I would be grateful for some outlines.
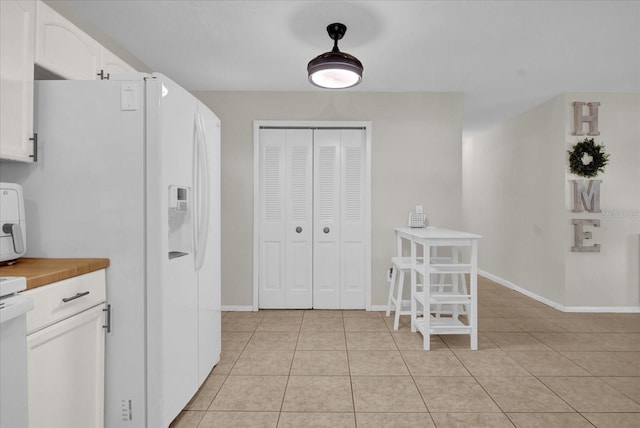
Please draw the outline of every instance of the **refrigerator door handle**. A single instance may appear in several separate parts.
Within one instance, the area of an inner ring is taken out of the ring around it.
[[[202,117],[198,114],[196,117],[196,134],[194,151],[195,155],[194,181],[196,206],[195,207],[195,219],[194,223],[195,241],[195,270],[198,271],[203,265],[206,252],[209,223],[209,169],[205,133],[205,129]]]

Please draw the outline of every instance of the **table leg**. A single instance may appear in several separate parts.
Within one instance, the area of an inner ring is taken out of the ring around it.
[[[478,244],[477,240],[473,240],[471,248],[471,270],[470,274],[471,300],[471,308],[469,316],[469,321],[472,327],[470,342],[472,350],[478,350],[478,339],[477,335],[478,331],[477,314],[478,297],[477,274],[477,262]]]
[[[417,308],[417,304],[415,298],[417,291],[417,275],[415,270],[416,258],[416,243],[412,238],[411,243],[411,265],[412,267],[410,273],[411,291],[410,295],[411,313],[411,332],[416,332]]]
[[[426,352],[430,350],[431,312],[430,300],[431,286],[431,276],[430,272],[431,258],[431,247],[428,241],[423,244],[424,265],[423,286],[423,300],[424,304],[423,311],[423,348]]]

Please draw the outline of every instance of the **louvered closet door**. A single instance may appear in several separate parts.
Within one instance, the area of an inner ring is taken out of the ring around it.
[[[312,308],[312,144],[312,131],[291,129],[260,129],[260,197],[259,201],[261,209],[259,249],[259,308]]]
[[[340,171],[340,142],[341,130],[316,130],[314,134],[314,234],[313,257],[314,266],[313,277],[313,307],[319,309],[340,309],[340,303]]]
[[[366,302],[366,239],[364,202],[365,180],[364,173],[365,130],[349,129],[338,130],[320,129],[314,132],[314,269],[313,290],[314,296],[313,307],[321,309],[364,309]]]
[[[364,199],[365,185],[365,135],[363,130],[341,130],[340,134],[341,138],[341,149],[340,222],[341,226],[340,245],[340,309],[364,309],[366,297],[366,270],[368,265],[366,262],[367,248],[365,247],[367,232],[365,228],[365,203]]]

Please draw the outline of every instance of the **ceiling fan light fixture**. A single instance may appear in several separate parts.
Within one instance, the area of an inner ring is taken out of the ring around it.
[[[363,64],[355,57],[338,49],[337,42],[342,38],[346,31],[345,24],[335,23],[330,25],[326,28],[329,35],[334,41],[334,46],[332,51],[323,53],[310,61],[307,67],[309,81],[313,84],[319,87],[331,89],[343,89],[355,86],[362,81]]]

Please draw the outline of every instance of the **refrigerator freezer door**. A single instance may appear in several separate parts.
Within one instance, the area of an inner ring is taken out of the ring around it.
[[[203,104],[198,101],[198,115],[200,120],[202,135],[206,150],[208,169],[208,220],[209,224],[206,233],[207,246],[202,265],[198,271],[198,294],[199,308],[198,312],[199,356],[199,379],[202,383],[220,358],[221,342],[220,332],[221,328],[221,290],[220,205],[221,190],[220,183],[220,147],[221,139],[220,120]]]
[[[170,200],[172,194],[186,193],[185,204],[177,204],[175,209],[184,209],[185,217],[180,228],[191,236],[194,213],[193,204],[188,203],[189,199],[193,200],[193,162],[195,138],[196,99],[188,92],[163,76],[157,75],[147,83],[147,230],[147,427],[166,427],[184,408],[198,388],[198,295],[197,276],[194,267],[194,255],[193,240],[179,249],[186,255],[179,257],[171,257],[169,237],[171,233],[169,214],[170,206],[176,201]]]

